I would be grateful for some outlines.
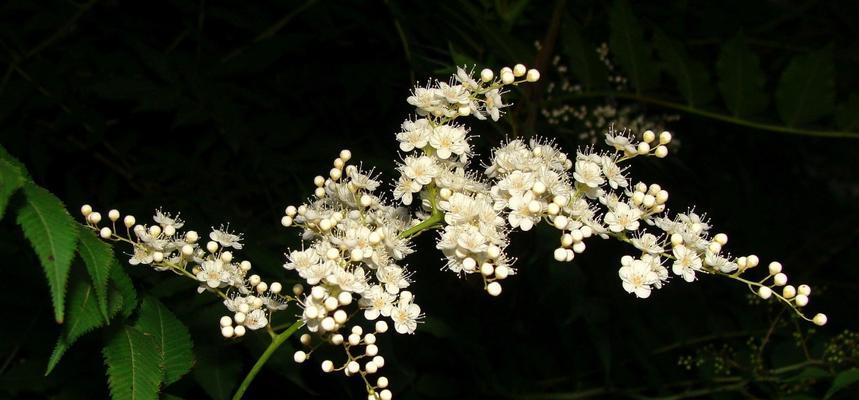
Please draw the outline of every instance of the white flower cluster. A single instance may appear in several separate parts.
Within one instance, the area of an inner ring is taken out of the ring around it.
[[[114,209],[107,213],[110,226],[99,227],[103,217],[86,204],[80,208],[88,226],[99,233],[101,239],[118,242],[124,242],[133,246],[129,265],[147,265],[158,271],[170,271],[199,282],[198,292],[211,291],[223,298],[225,306],[233,314],[223,316],[220,320],[221,332],[224,337],[241,337],[248,331],[268,327],[272,312],[286,309],[291,298],[280,294],[282,286],[279,282],[266,283],[257,275],[248,275],[252,264],[246,260],[240,262],[234,259],[232,250],[242,250],[241,236],[230,232],[228,227],[213,229],[209,235],[210,240],[203,247],[199,243],[200,237],[196,231],[179,232],[185,222],[177,216],[157,210],[153,218],[155,225],[137,224],[135,216],[129,215],[122,217],[120,229],[124,226],[125,234],[120,235],[117,225],[121,217],[119,211]]]

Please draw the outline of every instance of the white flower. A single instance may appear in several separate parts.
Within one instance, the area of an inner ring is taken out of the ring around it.
[[[220,258],[215,260],[210,260],[204,261],[201,265],[201,270],[196,275],[197,280],[206,284],[210,288],[217,288],[230,281],[230,275],[224,268],[224,263]]]
[[[421,315],[421,308],[416,304],[412,303],[410,298],[401,296],[396,307],[391,309],[390,316],[394,323],[395,330],[401,334],[413,334],[417,326],[417,322]]]
[[[484,106],[487,113],[489,114],[493,121],[497,121],[500,117],[500,109],[506,106],[503,102],[501,95],[498,89],[493,89],[485,94]]]
[[[380,315],[388,317],[393,307],[393,303],[396,298],[396,296],[387,292],[381,285],[373,285],[368,291],[363,294],[359,303],[364,309],[364,317],[369,320],[374,320],[380,316]]]
[[[443,82],[440,82],[436,95],[446,101],[450,104],[455,106],[466,105],[470,103],[470,92],[461,85],[449,85]]]
[[[591,188],[595,188],[603,184],[605,181],[603,177],[600,165],[592,161],[586,160],[578,160],[575,164],[575,170],[573,174],[575,180]]]
[[[299,273],[320,262],[320,255],[312,248],[300,251],[292,251],[288,256],[288,262],[283,265],[284,268],[288,270],[297,270]]]
[[[259,329],[268,325],[268,321],[266,315],[264,311],[260,309],[256,309],[247,314],[243,323],[241,323],[249,329],[254,330]]]
[[[422,118],[414,121],[408,120],[404,121],[401,127],[402,131],[395,136],[400,143],[399,148],[406,153],[415,149],[420,149],[426,146],[432,131],[428,119]]]
[[[426,115],[434,110],[440,103],[440,102],[436,96],[437,89],[416,87],[413,91],[412,95],[407,98],[407,102],[411,105],[415,106],[419,115]]]
[[[645,233],[639,237],[631,239],[631,243],[637,248],[643,252],[654,254],[661,254],[664,250],[659,243],[659,239],[654,235],[649,233]]]
[[[237,249],[242,249],[243,245],[241,244],[242,236],[229,232],[228,227],[223,227],[223,226],[219,229],[214,229],[209,235],[210,239],[217,242],[224,247],[231,247]]]
[[[151,252],[143,246],[134,246],[134,252],[132,256],[129,260],[129,264],[133,265],[146,264],[151,264],[153,261],[153,256]]]
[[[457,71],[455,75],[455,79],[462,84],[465,89],[470,90],[474,90],[480,87],[477,82],[472,76],[471,74],[461,67],[457,66]]]
[[[730,273],[735,271],[738,269],[738,265],[726,258],[714,253],[707,251],[704,259],[704,263],[714,269],[724,273]]]
[[[676,260],[674,262],[672,266],[672,272],[676,275],[681,276],[685,281],[690,282],[695,281],[695,271],[701,270],[702,262],[699,256],[692,250],[682,245],[674,247],[672,252]]]
[[[404,205],[410,205],[413,201],[413,193],[420,192],[422,185],[405,176],[401,176],[398,180],[394,188],[393,193],[395,199],[401,199]]]
[[[449,158],[452,154],[463,155],[470,149],[466,140],[466,130],[460,126],[442,125],[434,128],[429,140],[429,144],[436,150],[436,154],[440,159],[445,160]]]
[[[630,138],[621,133],[617,135],[606,134],[605,142],[610,146],[619,151],[626,151],[630,149],[634,152],[636,148],[631,144]]]
[[[609,230],[613,232],[621,232],[625,230],[633,231],[638,229],[639,225],[639,219],[641,215],[641,210],[635,207],[631,207],[626,203],[618,203],[615,208],[604,216],[604,221],[608,226]]]
[[[621,267],[618,272],[621,279],[623,288],[629,293],[633,293],[640,298],[646,298],[650,296],[651,290],[651,286],[659,280],[658,275],[653,271],[649,265],[641,260],[636,259],[629,265]]]
[[[602,156],[602,170],[611,188],[615,189],[627,187],[628,183],[622,169],[616,164],[615,160],[607,156]]]
[[[170,226],[177,229],[182,228],[184,224],[183,220],[179,218],[179,213],[174,217],[169,213],[163,212],[159,208],[153,218],[154,221],[163,227]]]
[[[381,267],[376,270],[376,277],[380,284],[384,285],[385,290],[389,293],[396,294],[401,290],[409,286],[409,282],[404,273],[404,269],[401,267],[393,264],[387,266]]]
[[[347,168],[347,172],[350,179],[350,183],[355,187],[359,189],[363,189],[371,192],[376,190],[380,183],[370,177],[370,175],[363,173],[356,168]],[[351,197],[355,195],[350,192]]]
[[[307,281],[308,284],[312,285],[316,285],[323,279],[330,275],[337,267],[334,262],[329,260],[325,262],[314,264],[303,270],[298,271],[300,276]]]
[[[529,209],[529,205],[533,198],[533,192],[529,191],[524,194],[524,195],[511,198],[507,207],[512,210],[508,215],[508,221],[513,228],[518,227],[524,231],[529,231],[533,226],[535,222],[533,217]]]
[[[415,157],[409,156],[404,159],[404,163],[401,167],[401,171],[403,175],[420,185],[428,185],[439,173],[439,168],[435,163],[432,158],[425,156]]]

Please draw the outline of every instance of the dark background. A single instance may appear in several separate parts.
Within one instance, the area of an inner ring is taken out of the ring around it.
[[[281,267],[285,250],[298,244],[297,233],[278,224],[285,205],[300,203],[342,147],[392,180],[397,147],[394,134],[411,109],[404,101],[414,82],[449,75],[453,65],[473,62],[496,69],[519,61],[543,70],[543,85],[510,94],[516,103],[503,121],[473,123],[478,153],[485,154],[506,137],[538,134],[554,138],[570,153],[580,143],[575,122],[548,126],[538,110],[555,105],[545,93],[546,83],[559,79],[549,60],[558,54],[571,71],[559,26],[575,20],[591,47],[609,41],[609,5],[596,1],[473,1],[409,2],[403,1],[133,2],[12,1],[0,3],[0,136],[4,147],[27,166],[35,181],[60,197],[73,211],[86,202],[103,211],[115,207],[143,218],[159,207],[183,213],[189,228],[204,231],[225,222],[246,234],[246,255],[269,278],[293,282]],[[500,298],[489,298],[476,281],[445,273],[431,233],[417,239],[422,254],[408,260],[415,277],[414,291],[428,318],[415,335],[384,340],[385,369],[398,398],[560,397],[695,396],[731,398],[820,397],[832,379],[799,377],[806,356],[795,335],[806,338],[810,357],[819,361],[835,336],[857,328],[859,233],[859,139],[796,135],[752,128],[629,99],[604,97],[568,100],[570,105],[633,104],[645,116],[671,112],[680,118],[668,125],[680,143],[669,159],[634,162],[632,177],[658,183],[670,191],[672,209],[707,211],[718,231],[728,233],[733,254],[758,254],[764,262],[781,260],[793,283],[808,282],[814,289],[809,313],[826,312],[831,323],[821,330],[791,318],[780,306],[752,300],[744,287],[726,279],[704,277],[692,285],[676,279],[644,301],[623,292],[617,274],[620,256],[630,249],[610,241],[591,240],[588,251],[571,264],[556,263],[551,255],[557,239],[553,228],[513,235],[520,274],[509,280]],[[815,1],[638,2],[630,7],[649,39],[657,29],[683,44],[691,57],[712,69],[723,44],[743,31],[767,76],[764,90],[771,96],[790,57],[833,46],[835,102],[840,113],[857,89],[859,15],[855,2]],[[52,321],[47,287],[36,258],[9,217],[2,222],[0,397],[106,398],[107,394],[98,331],[81,339],[51,375],[44,378],[44,367],[60,328]],[[218,362],[226,385],[243,377],[260,351],[264,337],[225,344],[215,327],[220,305],[177,278],[128,266],[139,290],[158,295],[191,329],[198,365]],[[320,374],[317,359],[300,367],[291,362],[291,351],[283,348],[253,383],[248,398],[366,398],[359,380]],[[187,398],[204,398],[214,382],[206,371],[197,370],[164,392]],[[652,96],[682,103],[675,85],[663,70]],[[857,364],[856,349],[848,344],[842,362],[825,362],[821,367],[832,375]],[[809,129],[848,131],[831,114],[811,123]],[[783,127],[773,103],[752,119]],[[705,108],[726,113],[718,99]],[[689,357],[691,369],[678,362]]]

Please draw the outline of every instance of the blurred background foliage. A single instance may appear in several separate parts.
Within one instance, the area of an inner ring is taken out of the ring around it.
[[[415,336],[386,340],[386,370],[398,398],[821,398],[829,392],[849,399],[859,374],[855,310],[859,304],[859,162],[859,5],[850,1],[603,2],[599,1],[276,1],[239,3],[221,0],[148,2],[7,0],[0,5],[0,137],[5,148],[27,166],[34,181],[55,193],[72,211],[85,202],[104,210],[115,207],[143,218],[159,206],[182,213],[190,228],[202,231],[225,222],[246,234],[248,256],[266,277],[290,280],[281,267],[284,249],[298,244],[296,233],[279,226],[283,207],[309,195],[313,179],[343,147],[390,177],[396,156],[394,133],[410,110],[404,100],[413,83],[452,72],[454,64],[498,68],[521,61],[544,72],[539,86],[516,93],[516,103],[501,122],[474,124],[479,153],[512,136],[545,135],[572,152],[617,118],[616,128],[666,126],[681,143],[669,159],[637,161],[632,176],[667,187],[674,208],[707,211],[719,231],[730,234],[730,251],[783,261],[793,281],[813,284],[812,308],[828,313],[830,324],[820,330],[793,318],[782,307],[757,301],[733,282],[705,277],[693,285],[676,281],[644,302],[624,293],[616,276],[623,245],[595,240],[573,264],[559,264],[550,257],[557,237],[547,230],[514,235],[519,272],[499,299],[486,296],[477,283],[440,270],[440,256],[413,257],[414,289],[428,317]],[[48,377],[43,372],[61,327],[52,320],[50,296],[37,259],[10,217],[2,220],[3,283],[0,299],[0,397],[103,398],[108,395],[101,352],[104,331],[84,335]],[[157,297],[190,328],[196,361],[192,374],[164,389],[165,396],[226,399],[266,344],[263,335],[225,344],[215,326],[219,308],[213,296],[196,296],[193,286],[175,277],[126,266],[139,292]],[[249,398],[365,398],[356,380],[321,375],[317,362],[295,366],[288,348],[280,350],[250,388]],[[432,234],[417,239],[425,254],[434,254]]]

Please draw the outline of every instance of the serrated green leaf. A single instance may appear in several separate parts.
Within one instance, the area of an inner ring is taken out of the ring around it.
[[[24,180],[19,168],[6,160],[0,158],[0,219],[2,219],[11,196],[23,185]]]
[[[651,46],[644,39],[644,32],[636,17],[632,14],[631,7],[626,0],[617,0],[613,3],[610,13],[610,34],[609,41],[610,47],[614,54],[616,62],[625,73],[637,93],[643,92],[654,87],[658,82],[658,72],[653,61]]]
[[[122,297],[118,291],[112,289],[109,293],[109,312],[103,317],[98,306],[93,285],[82,275],[76,275],[78,278],[71,281],[67,306],[67,322],[63,326],[63,331],[59,337],[48,363],[45,375],[49,374],[59,362],[67,349],[71,347],[81,336],[97,328],[105,325],[109,319],[117,314],[122,306]]]
[[[855,130],[859,129],[859,93],[852,93],[849,97],[846,103],[839,106],[836,112],[836,123],[839,128],[846,130]]]
[[[139,317],[135,326],[139,330],[153,337],[159,349],[159,354],[164,375],[164,384],[168,385],[179,380],[185,374],[189,372],[194,362],[194,357],[192,351],[192,342],[187,329],[163,304],[153,297],[146,297],[142,302],[139,313]]]
[[[709,73],[704,65],[690,57],[681,43],[660,32],[655,35],[655,45],[668,73],[676,82],[679,90],[688,103],[694,106],[705,105],[713,99],[714,91],[711,85]]]
[[[831,386],[825,395],[823,399],[828,399],[837,393],[849,386],[854,384],[859,381],[859,368],[852,368],[845,371],[840,372],[835,378]]]
[[[64,319],[64,303],[68,276],[78,237],[78,226],[66,210],[62,202],[50,192],[30,182],[23,184],[23,190],[26,196],[26,204],[19,211],[17,221],[24,233],[25,237],[29,240],[41,262],[49,283],[56,321],[61,324]]]
[[[738,35],[723,45],[716,66],[719,81],[718,86],[728,109],[734,116],[746,116],[753,115],[762,111],[767,107],[768,99],[764,91],[765,76],[760,66],[759,58],[747,46],[745,38],[742,34]]]
[[[605,64],[598,58],[595,46],[585,40],[581,33],[581,29],[578,23],[570,18],[566,18],[563,23],[562,27],[563,51],[568,58],[570,64],[568,69],[582,84],[584,88],[591,89],[606,86],[608,73]]]
[[[795,56],[788,65],[782,74],[776,93],[777,108],[782,120],[790,126],[795,126],[815,121],[834,112],[835,89],[834,84],[834,67],[832,49],[828,47],[815,52]]]
[[[152,337],[132,327],[125,326],[114,334],[103,349],[103,355],[107,368],[109,388],[113,399],[129,399],[138,400],[157,399],[162,377],[157,345]]]
[[[194,378],[203,389],[212,399],[219,400],[226,400],[231,398],[233,390],[236,388],[239,382],[241,371],[241,364],[238,357],[231,351],[222,347],[209,347],[202,349],[198,348],[197,357],[199,361],[193,371]]]
[[[110,270],[110,286],[119,292],[122,297],[122,301],[121,314],[127,318],[136,310],[138,303],[138,298],[133,283],[124,270],[122,265],[114,259],[114,264]]]
[[[83,260],[92,281],[99,308],[106,321],[108,318],[108,301],[107,297],[108,283],[111,267],[114,263],[113,253],[111,247],[106,243],[101,240],[88,228],[80,228],[78,252]]]

